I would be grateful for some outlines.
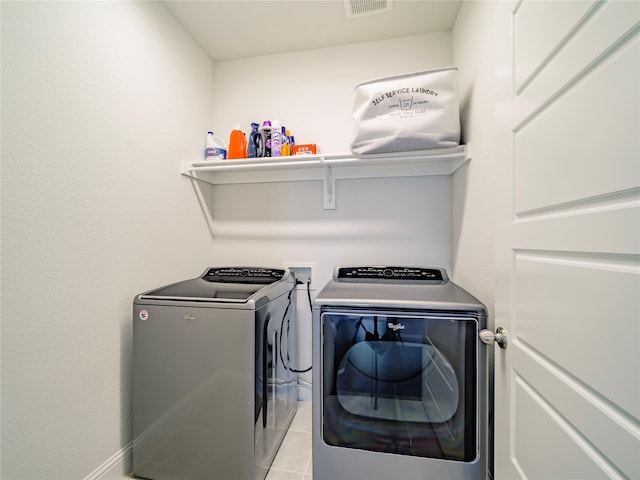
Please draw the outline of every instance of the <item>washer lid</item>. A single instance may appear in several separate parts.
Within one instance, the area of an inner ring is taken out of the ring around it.
[[[247,302],[251,297],[264,288],[271,284],[281,280],[287,271],[277,269],[257,267],[210,267],[200,277],[175,283],[141,294],[140,299],[168,300],[177,301],[195,301],[241,303]]]

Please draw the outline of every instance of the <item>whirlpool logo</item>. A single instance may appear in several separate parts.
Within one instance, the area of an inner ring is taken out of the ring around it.
[[[404,330],[405,328],[406,327],[402,324],[387,323],[388,328],[390,329],[394,332],[396,332],[400,330]]]

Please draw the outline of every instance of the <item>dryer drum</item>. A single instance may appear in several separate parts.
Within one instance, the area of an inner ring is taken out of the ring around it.
[[[362,450],[470,462],[476,458],[476,362],[477,324],[472,318],[412,312],[347,311],[327,311],[321,315],[322,331],[323,375],[322,403],[323,407],[322,430],[323,444]]]
[[[454,370],[441,352],[433,346],[415,343],[365,341],[353,345],[342,359],[337,373],[336,388],[339,404],[350,413],[366,417],[398,421],[437,423],[448,421],[457,411],[459,399],[458,383]]]

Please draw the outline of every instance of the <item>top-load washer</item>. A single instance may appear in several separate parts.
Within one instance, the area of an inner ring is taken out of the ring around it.
[[[293,371],[295,336],[295,279],[288,270],[256,267],[213,267],[206,269],[200,277],[179,282],[137,295],[133,307],[133,474],[139,477],[156,480],[205,480],[215,479],[264,480],[295,413],[297,402],[296,376]]]
[[[336,268],[333,277],[315,299],[313,309],[313,480],[349,479],[354,480],[430,479],[445,480],[486,479],[489,471],[490,446],[488,411],[488,352],[479,339],[479,333],[486,325],[486,309],[476,298],[449,280],[445,270],[439,268],[363,266]]]

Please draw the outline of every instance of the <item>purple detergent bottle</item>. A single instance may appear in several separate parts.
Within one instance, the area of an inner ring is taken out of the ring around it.
[[[271,157],[271,127],[272,129],[271,121],[266,120],[268,121],[264,121],[262,126],[260,129],[262,139],[263,151],[261,157]]]

